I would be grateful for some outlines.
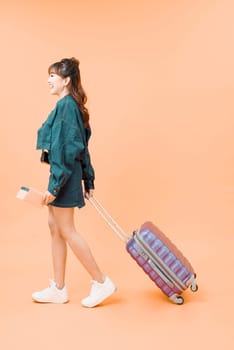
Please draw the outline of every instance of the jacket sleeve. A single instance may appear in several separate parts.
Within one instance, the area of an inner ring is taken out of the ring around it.
[[[48,187],[48,191],[55,196],[57,196],[62,186],[65,184],[72,173],[74,166],[76,160],[81,160],[84,156],[85,146],[78,126],[76,122],[75,123],[77,117],[76,112],[73,106],[68,104],[61,106],[57,105],[57,113],[56,118],[54,122],[52,130],[51,143],[51,149],[49,154],[50,168],[50,175]]]
[[[94,170],[92,166],[89,152],[88,147],[86,147],[83,159],[81,162],[82,166],[82,172],[83,176],[82,179],[84,180],[84,184],[85,190],[87,190],[94,189],[94,185],[95,175]]]

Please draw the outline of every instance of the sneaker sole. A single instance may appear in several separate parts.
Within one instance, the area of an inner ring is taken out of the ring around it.
[[[37,299],[32,297],[32,300],[33,302],[43,304],[41,303],[46,304],[52,303],[57,304],[64,304],[69,302],[69,299],[64,301],[46,301]]]
[[[115,286],[112,291],[106,296],[100,299],[99,300],[98,302],[87,304],[84,302],[83,301],[81,302],[82,306],[89,308],[92,308],[101,304],[102,303],[112,295],[113,295],[113,294],[117,289]]]

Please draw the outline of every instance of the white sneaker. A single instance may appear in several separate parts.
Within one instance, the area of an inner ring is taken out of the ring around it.
[[[96,281],[91,281],[92,286],[91,289],[89,296],[83,299],[81,303],[83,306],[88,307],[94,307],[103,302],[103,301],[114,293],[116,289],[116,287],[109,277],[105,277],[104,283],[100,283]]]
[[[67,291],[65,285],[63,289],[58,289],[56,286],[56,285],[55,281],[51,280],[50,281],[49,287],[41,291],[35,292],[32,295],[32,299],[37,302],[42,303],[58,303],[60,304],[68,302],[68,298]]]

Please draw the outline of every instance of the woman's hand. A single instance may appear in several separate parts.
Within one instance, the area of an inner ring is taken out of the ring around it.
[[[43,203],[45,205],[47,205],[51,202],[55,200],[53,199],[57,198],[48,191],[47,190],[44,194],[44,198]]]
[[[84,195],[86,199],[88,199],[92,197],[93,197],[94,193],[94,190],[92,189],[88,189],[90,190],[86,190]]]

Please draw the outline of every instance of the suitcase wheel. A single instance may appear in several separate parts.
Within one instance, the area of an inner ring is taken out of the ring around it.
[[[194,292],[198,291],[198,285],[196,283],[192,283],[190,287],[191,291]]]
[[[180,296],[177,296],[176,298],[176,302],[175,300],[176,304],[181,305],[184,303],[184,298]]]
[[[178,305],[182,305],[184,302],[184,298],[182,296],[174,295],[170,297],[170,298],[174,303]]]
[[[195,273],[191,282],[190,288],[192,292],[196,292],[198,290],[198,286],[196,282],[196,275]]]

